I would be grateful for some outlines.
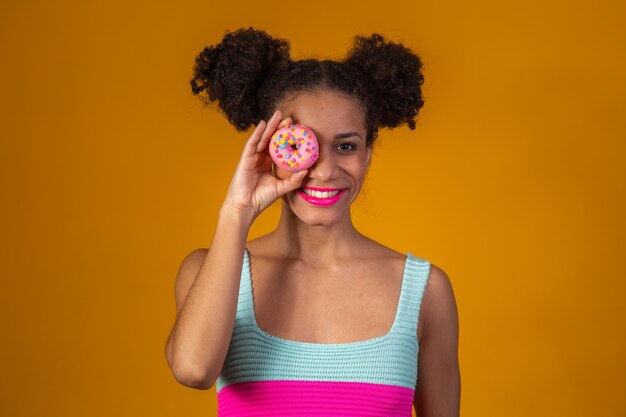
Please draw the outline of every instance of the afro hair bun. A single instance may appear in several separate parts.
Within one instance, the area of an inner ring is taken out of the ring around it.
[[[372,98],[378,107],[378,123],[380,127],[394,128],[404,123],[411,129],[415,129],[415,117],[424,104],[421,89],[424,79],[421,72],[422,64],[420,57],[403,45],[398,43],[388,42],[379,34],[373,34],[369,37],[356,36],[354,46],[350,49],[344,62],[358,70],[368,79],[372,89]]]
[[[267,75],[277,64],[290,61],[289,53],[290,45],[287,40],[273,38],[264,31],[251,28],[239,29],[233,32],[227,31],[220,43],[214,46],[206,47],[196,58],[192,78],[190,82],[193,94],[199,95],[206,105],[218,99],[219,106],[230,122],[238,131],[245,131],[252,124],[260,120],[257,91]]]

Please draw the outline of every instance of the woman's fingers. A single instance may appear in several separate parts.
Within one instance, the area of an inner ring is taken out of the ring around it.
[[[269,155],[268,143],[270,138],[277,129],[292,124],[292,118],[290,117],[283,119],[279,122],[281,115],[281,111],[277,109],[268,122],[261,120],[257,125],[251,135],[243,150],[242,157],[249,157],[256,153],[264,152]]]
[[[306,175],[308,171],[307,169],[294,173],[287,178],[279,182],[279,197],[282,197],[283,195],[296,189],[301,185],[303,179]]]
[[[279,129],[285,126],[292,124],[292,119],[291,117],[287,117],[280,122],[276,129],[278,130]],[[263,151],[267,154],[269,155],[270,153],[269,148],[267,145],[267,141],[262,142],[264,143],[259,143],[259,147],[256,149],[259,151]]]
[[[287,125],[292,124],[292,118],[290,117],[286,117],[288,118],[283,119],[279,125],[279,129],[280,128]]]
[[[257,152],[263,152],[268,143],[270,138],[277,128],[278,124],[280,120],[281,114],[280,110],[276,110],[275,112],[268,122],[262,134],[260,139],[257,144],[256,149]]]
[[[264,120],[260,120],[245,145],[241,156],[242,158],[249,157],[253,156],[257,147],[257,145],[261,137],[261,133],[267,124]]]

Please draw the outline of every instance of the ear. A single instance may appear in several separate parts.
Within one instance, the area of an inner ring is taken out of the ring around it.
[[[369,168],[371,160],[372,152],[372,148],[371,146],[366,148],[366,157],[365,170],[367,171]]]

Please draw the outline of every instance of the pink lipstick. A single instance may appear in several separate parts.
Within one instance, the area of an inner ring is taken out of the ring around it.
[[[312,196],[306,194],[300,189],[297,190],[299,194],[304,200],[313,205],[320,206],[330,206],[334,204],[339,201],[343,194],[345,193],[346,189],[328,188],[307,187],[302,187],[304,188],[321,192],[328,191],[328,192],[340,190],[338,194],[334,196],[325,198]]]

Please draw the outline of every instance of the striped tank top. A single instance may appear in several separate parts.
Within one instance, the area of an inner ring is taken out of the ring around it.
[[[361,341],[330,344],[292,341],[269,334],[258,327],[254,314],[249,254],[245,249],[235,324],[228,352],[221,372],[215,384],[218,401],[218,417],[263,416],[411,416],[418,371],[417,361],[418,349],[417,329],[419,309],[430,270],[430,262],[407,253],[405,263],[399,301],[391,329],[385,335]]]

